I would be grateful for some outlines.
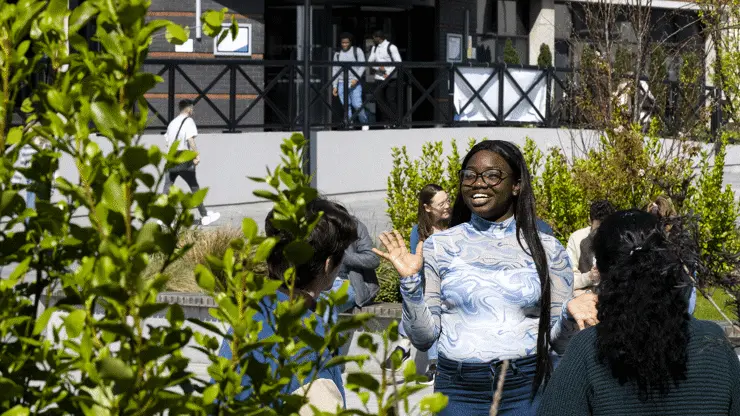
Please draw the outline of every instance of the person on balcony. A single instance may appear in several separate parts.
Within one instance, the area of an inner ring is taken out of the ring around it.
[[[368,117],[363,106],[363,88],[360,80],[367,69],[363,66],[354,66],[347,69],[346,79],[342,66],[333,66],[333,96],[338,97],[343,107],[347,105],[347,113],[351,125],[354,121],[352,112],[356,113],[357,120],[362,124],[363,130],[367,130]],[[349,33],[344,33],[340,34],[341,50],[334,53],[334,62],[365,62],[365,55],[363,50],[353,44],[353,35]],[[347,96],[349,103],[345,105],[345,93]],[[345,78],[350,86],[346,89],[345,82]]]
[[[375,79],[379,84],[375,92],[376,100],[381,101],[376,108],[376,116],[379,121],[383,121],[391,125],[395,126],[400,122],[401,116],[399,113],[399,101],[402,101],[399,96],[399,87],[397,83],[397,79],[398,69],[394,66],[387,67],[382,65],[371,69]],[[372,49],[368,62],[388,63],[401,62],[402,60],[397,47],[388,41],[385,34],[379,30],[373,33],[373,41],[375,45]],[[383,104],[389,108],[389,112],[384,109]]]

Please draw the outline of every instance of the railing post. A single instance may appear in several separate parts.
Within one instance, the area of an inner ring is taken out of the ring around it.
[[[229,104],[229,123],[228,132],[232,133],[236,132],[236,79],[237,81],[236,72],[236,64],[230,64],[230,81]]]
[[[499,86],[498,109],[498,125],[503,126],[505,121],[504,118],[505,113],[504,108],[504,95],[505,87],[504,89],[505,79],[507,69],[505,65],[499,65],[498,69],[499,73]]]
[[[288,90],[288,124],[285,128],[289,131],[293,130],[296,124],[296,120],[297,116],[295,111],[297,98],[295,85],[298,82],[297,77],[296,64],[290,64]]]
[[[456,126],[459,122],[459,120],[456,120],[455,114],[454,91],[454,82],[456,74],[456,68],[455,64],[450,64],[449,72],[448,89],[448,102],[449,124],[451,126]]]
[[[342,95],[343,129],[349,129],[350,122],[349,113],[350,104],[349,102],[350,90],[349,75],[349,71],[347,66],[341,66],[342,74]]]
[[[542,120],[546,127],[550,127],[552,122],[551,117],[552,119],[552,97],[553,93],[552,82],[552,76],[555,68],[551,66],[546,69],[546,73],[545,77],[546,83],[546,99],[545,120]]]
[[[175,99],[176,101],[175,90],[176,86],[175,81],[175,63],[169,63],[168,66],[168,120],[171,121],[175,118]]]

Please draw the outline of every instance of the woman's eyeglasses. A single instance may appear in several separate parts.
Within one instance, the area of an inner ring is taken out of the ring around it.
[[[476,172],[469,169],[464,169],[459,171],[459,179],[463,185],[471,186],[477,181],[479,177],[489,186],[496,186],[509,176],[497,169],[491,169],[479,174]]]

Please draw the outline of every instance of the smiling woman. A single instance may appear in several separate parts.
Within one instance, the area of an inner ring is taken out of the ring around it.
[[[439,358],[434,390],[449,396],[449,404],[441,415],[488,415],[493,402],[495,386],[507,366],[498,415],[527,415],[535,412],[540,386],[550,376],[550,349],[561,354],[578,325],[595,324],[595,297],[590,294],[571,300],[573,276],[565,250],[554,237],[538,233],[530,177],[522,153],[515,145],[504,141],[486,141],[474,146],[463,161],[460,173],[460,191],[454,205],[450,229],[432,235],[424,242],[422,255],[409,254],[397,233],[381,235],[380,239],[389,252],[380,254],[393,263],[402,278],[401,289],[404,300],[403,324],[413,344],[423,351],[439,340]],[[511,365],[501,366],[507,359]]]

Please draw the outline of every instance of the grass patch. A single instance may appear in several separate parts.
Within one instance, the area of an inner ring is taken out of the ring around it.
[[[194,272],[195,267],[200,264],[208,266],[207,259],[208,254],[222,259],[231,241],[243,237],[239,229],[231,227],[220,227],[215,229],[203,230],[191,230],[184,233],[180,238],[180,245],[193,244],[192,248],[180,259],[169,266],[164,272],[170,276],[166,290],[176,292],[202,293],[196,282]],[[144,274],[149,277],[153,277],[162,267],[164,260],[163,256],[154,256]],[[218,277],[218,272],[214,272]]]
[[[694,313],[695,318],[705,320],[724,321],[723,317],[716,309],[701,293],[697,293],[697,298],[696,307]],[[737,320],[738,317],[734,314],[734,309],[731,303],[732,299],[724,290],[720,289],[710,290],[711,296],[714,301],[730,319]]]

